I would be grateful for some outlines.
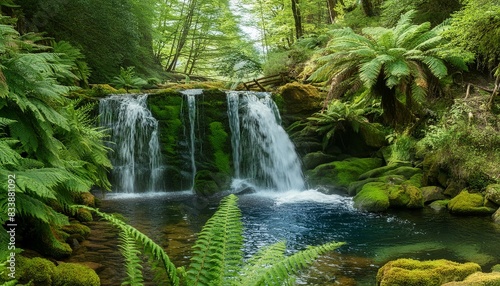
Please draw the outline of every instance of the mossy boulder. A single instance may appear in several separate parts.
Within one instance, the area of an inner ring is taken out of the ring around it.
[[[450,200],[448,204],[448,208],[450,212],[454,214],[467,215],[485,215],[494,213],[495,210],[484,206],[484,199],[482,195],[478,193],[470,193],[466,190],[464,190],[459,194]]]
[[[40,257],[31,258],[26,258],[20,255],[17,260],[16,276],[20,283],[27,283],[32,282],[28,285],[38,286],[42,286],[51,285],[53,281],[52,277],[53,277],[56,268],[55,264],[48,260]]]
[[[496,286],[500,285],[500,272],[495,272],[487,273],[477,272],[472,274],[465,278],[465,280],[458,282],[449,282],[442,285],[443,286]]]
[[[379,212],[387,210],[389,208],[390,204],[388,193],[387,189],[388,185],[383,183],[378,182],[374,182],[365,184],[360,192],[353,199],[354,203],[354,207],[361,210],[372,212]]]
[[[93,217],[91,211],[87,209],[81,208],[80,207],[77,211],[76,215],[76,219],[80,221],[81,222],[89,222],[93,221]]]
[[[359,130],[359,132],[364,140],[365,144],[370,147],[380,148],[388,144],[386,138],[387,134],[382,130],[384,130],[381,125],[376,123],[371,123],[373,124],[364,124],[360,125]]]
[[[436,211],[441,211],[447,209],[447,208],[449,201],[450,200],[436,200],[438,201],[434,201],[431,203],[429,205],[430,208]]]
[[[498,208],[492,216],[493,221],[498,224],[500,224],[500,207],[499,210]]]
[[[39,227],[38,234],[40,239],[36,242],[36,248],[42,253],[49,256],[53,257],[57,259],[65,258],[72,254],[72,249],[69,244],[65,242],[69,235],[55,227],[47,225],[43,225]]]
[[[491,184],[487,186],[485,192],[485,199],[486,199],[496,204],[496,205],[500,205],[500,184]]]
[[[283,104],[283,114],[286,116],[292,116],[303,115],[308,116],[313,113],[319,111],[322,107],[323,99],[320,94],[319,90],[315,87],[311,85],[307,84],[303,84],[296,82],[292,82],[294,83],[289,83],[281,87],[278,92],[281,96]]]
[[[476,272],[481,271],[481,267],[475,263],[458,263],[443,259],[439,260],[421,261],[410,259],[398,259],[387,263],[377,271],[377,285],[382,286],[392,286],[396,285],[415,286],[434,286],[453,281],[462,281],[468,276]]]
[[[419,174],[420,176],[422,173],[422,169],[409,166],[402,166],[388,171],[383,174],[386,175],[400,175],[408,179],[410,179],[415,175]]]
[[[230,174],[230,155],[227,146],[231,146],[231,142],[229,140],[229,136],[227,132],[226,132],[222,123],[217,121],[214,121],[209,124],[210,133],[209,137],[209,141],[213,150],[214,163],[218,170],[225,173]]]
[[[387,175],[386,173],[395,169],[402,167],[410,167],[413,165],[409,162],[397,162],[392,164],[391,164],[377,168],[372,169],[364,173],[359,176],[359,180],[364,180],[364,179],[380,177]]]
[[[61,263],[55,268],[53,280],[53,286],[100,286],[100,280],[98,276],[95,271],[88,267],[80,264],[72,263]]]
[[[82,235],[80,236],[86,237],[90,234],[91,230],[88,226],[82,224],[77,221],[71,221],[71,223],[62,227],[62,230],[70,235],[75,234]]]
[[[312,170],[306,172],[309,182],[316,185],[330,185],[344,188],[348,187],[350,183],[357,181],[360,175],[371,169],[378,168],[383,164],[382,159],[378,158],[354,158],[349,158],[342,161],[336,161],[320,165]]]
[[[402,208],[423,208],[423,199],[421,190],[419,188],[409,184],[404,184],[397,187],[388,187],[389,194],[388,194],[390,205],[391,207]],[[387,184],[384,185],[387,187]]]
[[[435,186],[427,186],[421,188],[424,203],[430,203],[434,201],[447,199],[446,198],[445,194],[444,196],[444,191],[441,187]]]
[[[371,182],[379,182],[394,185],[399,185],[406,181],[406,180],[403,176],[397,175],[388,175],[390,176],[386,176],[370,178],[350,183],[347,189],[349,195],[355,195],[360,192],[364,185]]]
[[[305,155],[302,159],[304,168],[307,170],[313,169],[319,165],[331,162],[335,160],[336,156],[331,155],[329,154],[325,154],[325,153],[321,151],[316,151],[318,152],[312,152]]]
[[[96,200],[94,195],[89,192],[82,192],[84,193],[79,193],[75,199],[75,202],[79,204],[87,206],[94,207],[96,206]]]

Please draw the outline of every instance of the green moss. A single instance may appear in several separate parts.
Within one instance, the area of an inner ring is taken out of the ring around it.
[[[52,262],[48,260],[43,258],[37,257],[30,259],[20,256],[17,261],[16,275],[18,279],[21,283],[27,283],[32,282],[30,285],[39,286],[51,285],[56,266]]]
[[[87,237],[90,233],[91,232],[90,228],[80,223],[76,222],[71,222],[71,224],[69,225],[63,226],[62,229],[65,232],[71,235],[72,234],[78,234],[84,237]]]
[[[388,184],[397,185],[402,184],[405,180],[406,179],[402,176],[398,175],[392,175],[388,176],[384,176],[380,177],[369,178],[351,183],[348,188],[348,194],[351,195],[355,195],[360,192],[363,186],[368,183],[373,182],[380,182]]]
[[[72,254],[72,250],[68,243],[63,242],[70,236],[68,234],[48,225],[42,225],[39,229],[39,236],[41,240],[37,241],[38,246],[38,250],[42,253],[58,259],[67,257]]]
[[[349,158],[342,161],[338,161],[322,164],[311,170],[306,173],[310,181],[315,184],[333,185],[347,188],[350,183],[357,181],[360,175],[372,169],[379,168],[382,164],[382,159],[376,158]]]
[[[372,169],[364,173],[359,176],[359,180],[363,180],[369,178],[374,178],[384,176],[386,172],[396,169],[400,167],[411,167],[411,163],[409,162],[395,162],[395,163],[388,165]]]
[[[451,282],[443,284],[442,286],[496,286],[500,285],[500,273],[487,273],[477,272],[468,276],[465,280],[458,282]]]
[[[89,210],[81,208],[77,210],[76,217],[80,222],[89,222],[93,221],[92,213]]]
[[[449,202],[448,207],[451,213],[455,214],[472,215],[488,214],[492,214],[495,210],[487,207],[483,207],[484,199],[482,195],[478,193],[470,193],[466,190],[463,190]]]
[[[376,182],[370,183],[364,185],[362,189],[354,198],[354,207],[359,209],[373,212],[377,212],[384,211],[390,206],[389,199],[386,188],[387,184]]]
[[[402,285],[409,286],[428,286],[441,285],[444,283],[452,281],[460,281],[464,279],[469,275],[476,272],[481,271],[481,269],[479,265],[475,263],[466,263],[462,264],[447,260],[441,259],[442,260],[420,261],[409,259],[400,259],[388,262],[381,268],[379,270],[377,274],[377,285],[384,286]]]
[[[389,199],[391,208],[392,207],[419,208],[423,208],[423,198],[422,193],[420,189],[412,185],[401,185],[396,188],[389,185],[388,189],[389,193]]]
[[[214,153],[214,161],[216,166],[218,170],[222,172],[229,173],[230,171],[230,163],[229,154],[225,152],[227,144],[229,144],[228,139],[228,133],[224,129],[224,127],[221,122],[216,121],[209,124],[210,131],[209,140],[213,149]]]
[[[54,274],[53,281],[53,286],[100,286],[100,280],[98,276],[95,271],[83,265],[72,263],[62,263],[56,267]]]

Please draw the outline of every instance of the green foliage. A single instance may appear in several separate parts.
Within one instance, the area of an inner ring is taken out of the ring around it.
[[[497,43],[500,41],[500,2],[493,0],[466,0],[462,2],[466,5],[460,10],[452,15],[451,24],[451,29],[445,35],[451,39],[451,45],[462,47],[473,53],[477,56],[478,63],[491,70],[497,66],[500,61],[500,49]]]
[[[97,214],[110,222],[121,230],[122,252],[126,260],[128,277],[125,284],[136,281],[136,285],[142,285],[140,272],[141,266],[137,250],[134,243],[138,243],[143,246],[146,253],[156,260],[160,261],[168,276],[168,281],[161,281],[173,285],[242,285],[246,286],[259,285],[287,285],[293,280],[293,276],[306,267],[322,254],[340,247],[343,243],[329,243],[300,251],[290,256],[285,256],[285,242],[279,242],[263,249],[258,252],[244,264],[242,248],[243,244],[241,213],[237,205],[238,198],[234,195],[229,195],[223,199],[217,211],[207,222],[200,233],[193,247],[193,254],[190,265],[186,269],[183,267],[176,269],[163,249],[146,236],[137,230],[112,216],[91,208],[84,207],[97,213]]]
[[[470,187],[476,190],[480,190],[493,181],[498,181],[500,158],[499,148],[500,144],[500,137],[498,128],[499,116],[489,112],[485,97],[479,97],[467,99],[456,99],[454,103],[437,124],[428,127],[424,138],[416,144],[418,156],[426,156],[435,155],[440,166],[450,171],[453,180],[468,183]]]
[[[389,158],[387,160],[387,164],[389,164],[404,161],[408,162],[412,161],[412,154],[414,153],[417,140],[405,133],[400,134],[398,133],[394,133],[388,136],[388,140],[391,145],[390,148],[391,153]]]
[[[129,67],[125,69],[123,67],[121,68],[120,69],[120,74],[114,78],[112,82],[115,86],[117,88],[125,88],[127,92],[128,93],[130,89],[139,89],[148,83],[145,80],[139,77],[135,74],[134,67]]]
[[[39,246],[43,250],[55,250],[51,254],[61,256],[71,254],[71,248],[54,237],[53,227],[69,224],[67,216],[59,212],[60,208],[72,203],[77,194],[88,191],[94,184],[106,189],[110,187],[106,174],[111,165],[107,157],[107,149],[103,146],[104,132],[95,127],[95,123],[89,116],[92,106],[78,107],[79,103],[68,99],[65,94],[77,87],[65,85],[69,79],[77,79],[73,69],[76,65],[71,59],[77,60],[76,51],[68,47],[59,49],[58,53],[48,52],[50,48],[37,42],[44,39],[35,34],[19,35],[10,25],[16,22],[7,17],[1,17],[0,22],[0,84],[1,88],[0,103],[0,176],[4,181],[15,176],[16,212],[19,220],[26,220],[26,227],[32,228],[39,237],[38,241],[48,244]],[[0,196],[0,205],[5,210],[8,204],[6,185],[2,185]],[[4,224],[6,217],[1,215],[0,223]]]
[[[398,123],[403,125],[412,120],[413,114],[424,101],[426,95],[441,87],[437,84],[448,75],[448,64],[459,69],[466,69],[465,60],[465,54],[456,49],[443,48],[447,42],[440,34],[449,27],[445,23],[431,29],[430,22],[417,25],[412,24],[414,10],[402,15],[396,26],[389,28],[376,27],[363,29],[362,34],[358,34],[349,28],[339,29],[332,31],[333,37],[326,49],[324,56],[319,58],[320,67],[310,76],[311,80],[319,81],[330,80],[331,85],[329,98],[337,98],[348,92],[352,92],[363,87],[369,90],[381,100],[385,119],[394,125]]]
[[[356,103],[343,102],[339,100],[335,100],[330,102],[326,110],[313,114],[313,116],[307,119],[316,127],[316,131],[323,139],[323,149],[326,150],[330,145],[332,140],[337,133],[346,131],[347,128],[350,128],[357,133],[363,128],[373,128],[377,129],[381,128],[377,125],[370,123],[366,116],[378,112],[376,107],[370,107],[365,104],[363,100]],[[367,107],[363,107],[364,104]]]
[[[230,172],[230,168],[229,155],[225,149],[227,138],[228,140],[228,135],[223,126],[221,122],[216,121],[209,124],[210,131],[209,140],[211,144],[214,151],[214,155],[215,163],[218,169],[223,172],[228,173]]]
[[[461,5],[460,0],[446,0],[442,1],[424,0],[385,0],[382,5],[382,9],[381,18],[386,26],[392,26],[396,24],[399,18],[399,15],[403,14],[411,10],[416,10],[415,21],[418,23],[429,22],[434,26],[449,18],[452,13],[460,9]]]

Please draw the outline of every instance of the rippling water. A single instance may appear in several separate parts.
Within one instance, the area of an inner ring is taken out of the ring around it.
[[[301,276],[297,284],[310,285],[375,285],[375,277],[377,269],[389,260],[404,257],[419,259],[433,259],[444,258],[460,262],[471,261],[479,263],[485,271],[490,271],[492,265],[500,263],[500,226],[493,224],[488,217],[456,217],[445,213],[437,213],[430,209],[373,214],[358,211],[353,208],[351,198],[335,195],[326,195],[314,190],[298,192],[287,192],[283,193],[267,192],[240,196],[239,205],[242,211],[245,230],[245,251],[247,258],[261,247],[282,240],[286,240],[290,254],[309,245],[316,245],[332,241],[342,241],[348,244],[323,257]],[[122,213],[127,219],[129,223],[148,235],[165,248],[177,266],[189,263],[190,248],[204,223],[215,212],[220,198],[208,200],[195,197],[189,192],[143,194],[109,195],[103,200],[102,211]]]

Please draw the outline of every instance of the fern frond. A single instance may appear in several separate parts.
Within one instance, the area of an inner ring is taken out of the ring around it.
[[[144,280],[142,273],[142,261],[140,257],[141,252],[137,249],[136,242],[132,237],[127,231],[121,231],[119,235],[120,243],[120,251],[122,255],[125,259],[127,278],[121,285],[129,285],[136,286],[143,285]]]
[[[25,194],[21,193],[16,193],[16,211],[20,216],[29,217],[36,219],[48,224],[53,225],[65,225],[69,224],[68,218],[64,215],[55,211],[50,207],[43,202],[37,199]]]
[[[212,285],[226,284],[236,277],[242,262],[242,246],[243,242],[241,217],[241,213],[237,205],[238,198],[234,195],[229,195],[223,199],[217,211],[207,222],[203,228],[193,248],[193,256],[187,272],[187,281],[188,285],[202,285],[208,282]]]
[[[320,246],[310,247],[291,256],[289,256],[267,268],[257,277],[253,277],[251,285],[259,286],[264,285],[280,285],[290,277],[288,276],[294,275],[309,265],[321,255],[329,251],[331,251],[345,244],[341,242],[331,242]]]
[[[246,262],[244,267],[240,273],[239,285],[251,285],[254,281],[255,277],[261,277],[266,270],[266,269],[277,263],[285,258],[286,242],[282,241],[273,244],[261,249],[255,254]]]

